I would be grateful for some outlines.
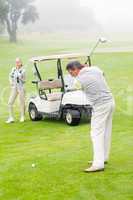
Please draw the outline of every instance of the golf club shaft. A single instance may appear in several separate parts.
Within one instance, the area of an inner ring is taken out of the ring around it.
[[[101,40],[98,40],[95,45],[92,49],[89,56],[93,56],[92,55],[98,45],[100,41]]]

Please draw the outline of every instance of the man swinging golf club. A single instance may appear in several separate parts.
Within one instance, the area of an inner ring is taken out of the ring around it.
[[[110,147],[111,142],[112,122],[112,117],[115,106],[115,103],[111,92],[107,84],[103,73],[101,69],[97,67],[91,66],[93,67],[88,67],[83,65],[79,62],[78,61],[74,61],[69,63],[66,68],[67,70],[71,75],[71,76],[76,77],[77,80],[80,84],[82,89],[86,94],[89,101],[92,107],[91,129],[91,138],[93,146],[93,161],[89,161],[89,165],[90,163],[91,165],[89,168],[85,169],[85,172],[90,172],[103,171],[104,169],[104,164],[108,161],[109,157]]]
[[[23,67],[22,62],[20,58],[16,58],[16,67],[12,68],[11,73],[9,75],[9,79],[11,87],[11,92],[8,103],[9,111],[9,117],[6,123],[10,123],[14,122],[13,110],[13,106],[15,101],[18,95],[19,99],[20,107],[20,122],[24,122],[25,108],[25,92],[24,85],[26,77],[25,76],[25,69]]]

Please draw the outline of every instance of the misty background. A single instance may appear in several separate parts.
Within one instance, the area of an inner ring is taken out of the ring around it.
[[[37,0],[33,3],[36,5],[39,15],[39,20],[34,24],[27,25],[26,27],[21,27],[21,30],[26,31],[45,33],[46,32],[50,33],[57,32],[75,32],[80,34],[86,34],[88,37],[95,38],[100,35],[103,35],[111,39],[124,40],[132,40],[133,28],[133,14],[132,10],[133,6],[133,1],[131,0],[91,0]]]
[[[23,37],[30,33],[33,35],[42,35],[60,33],[65,37],[70,37],[68,36],[76,37],[81,36],[81,38],[85,37],[91,39],[95,39],[98,37],[102,36],[106,37],[111,40],[126,41],[124,40],[133,41],[133,14],[132,10],[133,6],[133,0],[33,0],[33,4],[37,11],[37,15],[40,17],[34,21],[36,22],[34,23],[23,24],[19,22],[18,25],[17,33]],[[3,25],[0,23],[0,33],[6,34],[7,32]]]

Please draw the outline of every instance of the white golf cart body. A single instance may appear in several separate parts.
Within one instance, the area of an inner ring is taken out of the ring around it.
[[[44,100],[39,97],[41,96],[35,96],[37,97],[33,97],[31,98],[29,103],[31,103],[31,102],[35,104],[38,111],[38,112],[43,113],[49,113],[47,114],[53,113],[59,111],[60,105],[60,100],[51,101],[47,100]]]
[[[61,104],[63,106],[69,105],[73,105],[82,106],[90,105],[90,104],[84,92],[80,90],[76,90],[78,91],[67,92],[64,94],[62,99],[61,101],[62,93],[58,93],[48,94],[48,100],[41,99],[39,95],[35,96],[36,97],[31,97],[29,103],[31,102],[35,104],[38,111],[38,112],[47,113],[51,113],[58,112],[60,108]]]
[[[82,113],[82,112],[87,113],[89,120],[91,116],[91,108],[90,103],[87,98],[85,94],[82,90],[73,90],[69,84],[69,80],[67,83],[67,87],[65,81],[65,80],[62,69],[61,63],[61,59],[73,59],[81,57],[87,57],[87,63],[91,64],[90,57],[86,54],[64,54],[62,55],[57,55],[42,57],[35,57],[31,59],[34,65],[37,74],[38,80],[39,81],[34,81],[32,82],[37,84],[38,94],[30,98],[29,103],[29,112],[31,120],[35,121],[41,119],[46,116],[49,117],[55,117],[56,119],[65,118],[67,124],[71,125],[75,125],[79,124]],[[55,79],[49,80],[42,80],[42,78],[39,72],[38,65],[38,63],[45,61],[49,61],[50,60],[57,60],[57,72],[58,78],[54,80]],[[57,89],[61,91],[54,91],[54,89]],[[71,82],[72,85],[72,79],[70,82]]]

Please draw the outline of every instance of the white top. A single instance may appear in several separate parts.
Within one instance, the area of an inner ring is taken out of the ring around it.
[[[103,104],[111,100],[112,98],[112,94],[109,88],[105,79],[103,71],[99,68],[95,66],[91,66],[93,67],[85,67],[80,71],[78,77],[77,75],[77,79],[80,83],[82,87],[82,88],[86,94],[88,99],[91,103],[91,105],[96,105]]]
[[[26,80],[25,70],[24,67],[22,67],[19,69],[18,69],[14,67],[14,69],[13,67],[9,75],[9,81],[12,87],[23,88],[24,84]]]

